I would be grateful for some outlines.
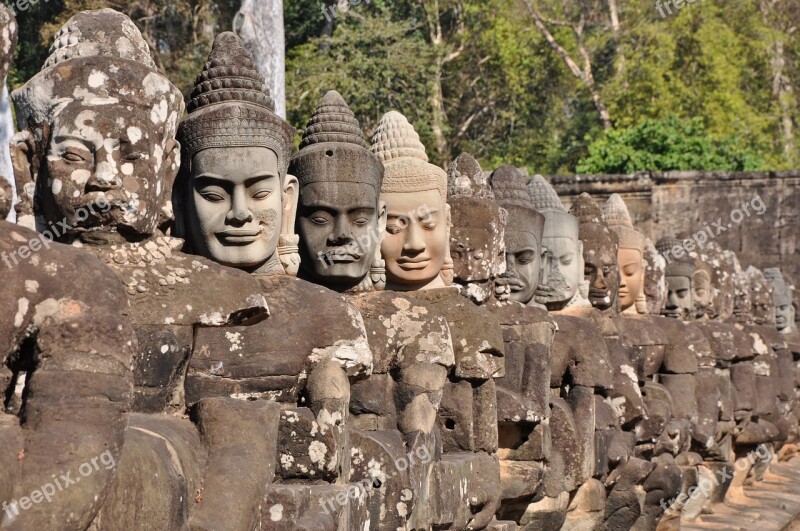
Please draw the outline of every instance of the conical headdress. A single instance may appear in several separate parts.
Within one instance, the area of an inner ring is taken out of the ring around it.
[[[622,198],[619,194],[613,193],[603,207],[603,216],[610,229],[617,234],[619,241],[619,247],[625,249],[635,249],[644,255],[645,240],[645,236],[641,233],[635,230],[627,207]]]
[[[216,147],[266,147],[277,154],[280,176],[285,175],[292,147],[294,129],[274,112],[274,103],[263,77],[256,69],[251,54],[246,50],[238,36],[231,32],[224,32],[217,36],[205,67],[197,79],[188,109],[190,115],[180,123],[178,137],[184,149],[184,160],[190,160],[193,155],[205,149]]]
[[[564,237],[571,236],[576,242],[579,238],[578,231],[579,222],[577,218],[567,212],[563,204],[551,184],[545,180],[543,176],[537,174],[530,178],[527,185],[533,207],[545,217],[544,237]]]
[[[51,122],[54,114],[70,101],[83,101],[88,106],[122,103],[143,107],[152,112],[153,123],[166,138],[172,138],[184,107],[182,94],[157,69],[150,54],[150,49],[138,29],[126,15],[108,8],[79,12],[67,21],[57,33],[48,58],[40,72],[12,94],[20,129]]]
[[[545,222],[545,217],[534,209],[526,182],[526,178],[517,168],[507,165],[499,168],[493,172],[490,178],[491,186],[498,204],[509,212],[506,231],[511,231],[531,233],[536,237],[536,241],[541,245]]]
[[[676,248],[684,249],[682,240],[672,237],[663,237],[657,241],[656,248],[666,261],[666,276],[683,276],[691,279],[695,271],[694,261],[685,255],[679,258],[674,255]]]
[[[310,119],[303,135],[299,150],[290,160],[290,173],[298,178],[302,187],[313,182],[354,182],[372,185],[379,193],[385,169],[377,156],[368,150],[357,119],[340,94],[333,90],[326,93]]]
[[[779,268],[767,268],[762,271],[765,278],[773,287],[773,301],[776,306],[780,306],[792,304],[792,295],[790,287]]]
[[[444,170],[428,162],[428,157],[416,131],[403,114],[396,111],[390,111],[383,116],[373,138],[372,152],[376,154],[383,163],[386,170],[381,190],[385,193],[402,192],[417,192],[435,190],[440,193],[442,200],[446,200],[447,188],[447,176]]]

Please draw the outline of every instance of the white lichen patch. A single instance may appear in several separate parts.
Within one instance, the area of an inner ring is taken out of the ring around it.
[[[282,519],[283,507],[281,504],[276,504],[269,508],[270,516],[270,520],[274,522],[280,521]]]
[[[316,464],[320,469],[323,469],[325,465],[325,457],[327,453],[327,448],[323,442],[317,441],[312,441],[309,446],[308,453],[312,463]]]
[[[24,319],[27,314],[29,306],[29,302],[27,298],[22,298],[18,300],[18,306],[14,321],[14,325],[17,329],[19,327],[24,323]]]
[[[37,293],[39,287],[39,283],[35,280],[25,280],[24,284],[25,288],[25,290],[29,293]]]
[[[225,332],[226,339],[231,343],[229,350],[231,352],[242,349],[241,340],[242,342],[241,334],[238,332]]]

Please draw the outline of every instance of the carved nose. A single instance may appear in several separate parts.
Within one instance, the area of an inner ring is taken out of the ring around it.
[[[244,194],[234,191],[231,208],[226,217],[227,221],[241,224],[253,221],[254,218],[252,213],[248,207],[245,199]]]
[[[328,237],[328,245],[343,245],[353,240],[346,220],[341,217],[337,217],[332,231]]]
[[[404,250],[411,252],[418,253],[423,252],[426,248],[425,242],[420,230],[415,224],[411,224],[407,231],[407,237],[403,247]]]
[[[97,166],[95,171],[86,182],[86,191],[104,191],[122,188],[122,183],[116,171],[115,173],[113,166],[107,162],[100,162]]]

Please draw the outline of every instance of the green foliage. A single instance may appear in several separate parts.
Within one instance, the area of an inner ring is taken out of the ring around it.
[[[554,37],[581,68],[589,60],[597,90],[615,128],[605,134],[591,91],[568,67],[537,28],[522,0],[363,0],[327,18],[322,10],[337,0],[284,0],[288,120],[302,129],[323,93],[337,88],[352,107],[369,137],[383,112],[396,108],[406,114],[417,128],[432,160],[441,165],[464,150],[475,154],[487,170],[508,163],[542,173],[651,170],[686,168],[721,169],[783,169],[796,167],[800,157],[798,126],[800,83],[800,15],[795,0],[706,0],[690,3],[662,18],[652,0],[627,0],[619,4],[619,32],[611,31],[608,2],[601,0],[538,0],[533,2],[551,22],[584,20],[582,35],[587,57],[582,56],[572,28],[549,24]],[[186,95],[207,57],[215,34],[230,29],[241,0],[41,0],[19,15],[20,41],[9,80],[10,89],[17,88],[40,69],[55,32],[77,10],[110,6],[131,16],[155,51],[157,64]]]
[[[705,127],[701,118],[682,120],[673,115],[665,119],[645,119],[635,126],[624,129],[614,129],[606,132],[589,146],[589,155],[577,164],[578,173],[607,173],[618,174],[649,170],[658,171],[685,170],[705,170],[754,171],[762,169],[763,161],[758,154],[744,146],[739,138],[732,136],[718,141],[713,139]]]

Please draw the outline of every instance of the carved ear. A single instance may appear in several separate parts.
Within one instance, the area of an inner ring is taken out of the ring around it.
[[[378,201],[378,223],[377,221],[378,229],[378,243],[379,243],[378,247],[380,247],[380,243],[385,233],[387,222],[387,218],[388,214],[385,201]]]
[[[294,230],[296,218],[296,214],[299,200],[299,181],[295,176],[288,174],[285,176],[282,194],[282,214],[281,235],[288,236],[294,234]]]
[[[18,223],[35,230],[34,211],[34,202],[36,183],[38,176],[38,165],[34,164],[34,155],[37,151],[35,138],[30,130],[26,129],[14,135],[10,142],[10,151],[16,188],[20,200],[14,208],[17,214]]]
[[[299,196],[299,181],[295,176],[288,174],[284,179],[284,183],[282,191],[282,212],[280,232],[277,253],[284,270],[288,275],[296,276],[299,270],[300,265],[299,242],[299,235],[294,233]]]
[[[180,169],[181,159],[181,148],[180,143],[171,137],[167,142],[165,148],[165,155],[162,166],[159,172],[159,177],[162,181],[163,185],[162,195],[160,200],[161,204],[158,219],[158,226],[161,231],[167,233],[169,229],[175,220],[172,192],[176,177]]]

